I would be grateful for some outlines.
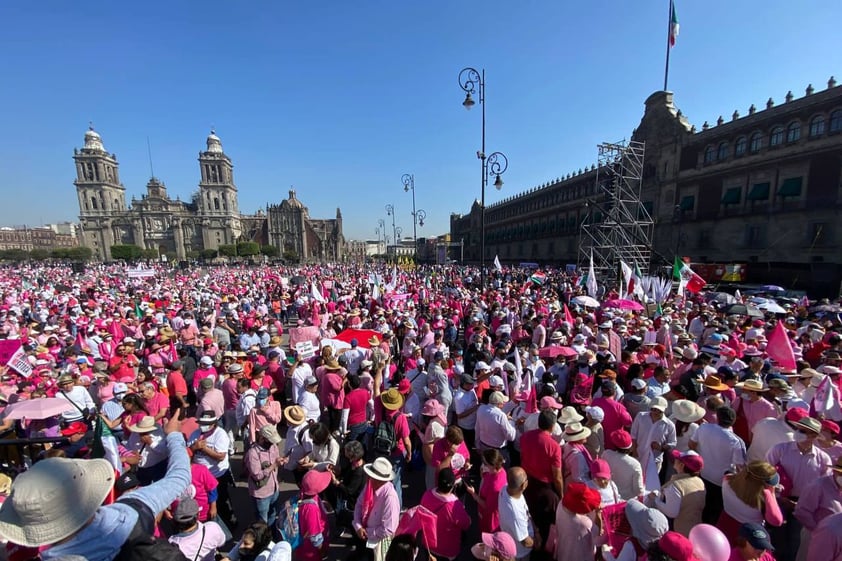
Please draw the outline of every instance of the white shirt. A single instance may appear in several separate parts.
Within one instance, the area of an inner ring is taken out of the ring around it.
[[[305,392],[304,383],[307,378],[313,374],[312,368],[306,363],[300,363],[298,367],[293,372],[291,377],[292,379],[292,401],[297,403],[301,393]]]
[[[716,424],[706,423],[699,427],[691,442],[698,443],[696,451],[704,458],[704,465],[700,474],[703,479],[720,487],[724,473],[730,470],[735,470],[737,466],[746,465],[746,449],[744,441],[730,429],[726,429]]]
[[[643,475],[642,468],[639,461],[631,455],[623,454],[613,450],[606,450],[603,454],[603,458],[608,464],[611,470],[612,480],[616,485],[622,500],[628,500],[638,497],[643,494]]]
[[[778,443],[792,441],[794,440],[794,432],[785,421],[780,419],[770,417],[761,420],[757,422],[752,430],[752,442],[748,449],[747,457],[749,462],[756,461],[765,461],[768,451]]]
[[[463,413],[478,404],[478,399],[476,393],[472,390],[465,390],[460,387],[455,393],[453,401],[454,410],[457,416]],[[457,425],[461,428],[469,430],[474,430],[477,419],[477,410],[462,418],[457,418]]]
[[[601,507],[611,506],[620,502],[623,500],[620,496],[617,486],[613,480],[609,480],[608,484],[605,488],[601,488],[596,482],[589,478],[585,483],[589,487],[600,493],[601,499]]]
[[[521,542],[528,537],[534,538],[535,535],[533,523],[525,500],[523,496],[516,498],[510,496],[505,486],[500,492],[498,505],[500,525],[501,530],[506,532],[515,540],[517,549],[517,559],[528,557],[531,553],[532,549],[524,546]]]
[[[634,418],[630,432],[632,439],[637,443],[637,458],[643,463],[650,453],[654,454],[655,462],[661,464],[663,457],[663,451],[653,452],[650,446],[652,442],[656,442],[663,446],[668,446],[673,449],[676,445],[676,431],[673,422],[665,416],[657,422],[653,422],[650,412],[644,412],[639,414]]]
[[[216,479],[220,477],[229,469],[229,459],[228,455],[230,440],[227,432],[219,427],[215,427],[204,439],[207,447],[219,453],[223,453],[224,457],[220,460],[215,460],[200,451],[194,452],[193,461],[198,464],[205,465]],[[203,433],[199,430],[193,433],[188,445],[195,443]]]
[[[490,405],[481,405],[478,410],[477,414],[476,431],[476,444],[479,449],[496,448],[502,448],[510,441],[514,440],[516,433],[514,425],[499,407]]]
[[[67,423],[80,420],[84,417],[80,410],[87,412],[94,410],[96,406],[93,401],[89,392],[82,386],[74,386],[70,391],[66,392],[59,391],[55,394],[55,398],[64,399],[75,405],[68,410],[61,414],[63,420]]]
[[[139,468],[151,467],[168,460],[168,450],[163,430],[159,426],[151,434],[152,440],[152,444],[147,446],[140,440],[141,434],[132,432],[129,437],[126,447],[132,451],[138,452],[140,456],[140,460],[138,464]]]
[[[241,427],[245,425],[248,420],[249,414],[256,404],[256,392],[250,388],[241,395],[235,410],[235,415],[238,427]]]
[[[299,396],[297,404],[301,406],[305,410],[307,419],[316,422],[318,422],[321,415],[321,405],[318,398],[315,393],[304,390]]]

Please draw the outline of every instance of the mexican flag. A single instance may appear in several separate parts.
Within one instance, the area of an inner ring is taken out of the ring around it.
[[[680,282],[678,294],[683,294],[685,289],[693,294],[700,292],[706,285],[706,281],[696,273],[684,262],[676,256],[674,264],[674,278]]]
[[[670,18],[669,37],[669,41],[670,47],[675,46],[677,38],[679,34],[679,23],[677,15],[675,8],[674,2],[671,0],[670,5]]]
[[[539,271],[533,274],[528,278],[533,283],[539,286],[543,286],[547,279],[546,274],[543,273]]]

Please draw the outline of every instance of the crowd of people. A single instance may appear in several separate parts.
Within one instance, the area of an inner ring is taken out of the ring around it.
[[[163,271],[133,279],[119,266],[97,266],[78,274],[60,266],[0,270],[0,423],[1,437],[0,528],[8,559],[147,559],[320,561],[324,559],[411,561],[420,555],[435,559],[606,561],[842,561],[841,325],[837,315],[814,311],[806,300],[764,317],[729,315],[703,293],[685,292],[647,307],[608,285],[597,303],[580,297],[586,289],[575,275],[560,271],[503,270],[489,274],[483,288],[477,270],[458,266],[406,269],[381,264]],[[246,481],[249,512],[234,507],[238,481]]]

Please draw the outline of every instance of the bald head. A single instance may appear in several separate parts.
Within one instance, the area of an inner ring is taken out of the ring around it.
[[[527,480],[527,473],[520,467],[513,467],[507,470],[507,489],[510,491],[520,491],[526,482]]]

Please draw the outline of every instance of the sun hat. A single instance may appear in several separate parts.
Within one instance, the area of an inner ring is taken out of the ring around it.
[[[576,442],[584,440],[590,436],[591,432],[589,428],[582,426],[580,422],[575,422],[566,425],[562,437],[566,442]]]
[[[68,374],[64,374],[64,375],[59,376],[56,383],[59,386],[69,383],[74,383],[74,380],[72,376]]]
[[[197,518],[200,510],[199,506],[195,499],[190,497],[185,497],[180,499],[173,513],[173,519],[177,522],[185,523],[186,522],[190,522]]]
[[[743,538],[755,549],[762,550],[774,551],[774,548],[771,542],[770,535],[763,525],[755,523],[744,523],[739,530],[739,536]]]
[[[703,469],[704,463],[703,457],[694,451],[690,450],[684,453],[678,450],[672,450],[670,454],[674,460],[679,460],[690,472],[698,473]]]
[[[380,341],[378,337],[376,335],[372,335],[367,341],[370,346],[375,347],[379,346],[380,345]]]
[[[667,407],[668,407],[668,403],[666,399],[660,396],[653,398],[650,404],[650,410],[654,409],[662,412],[666,411]]]
[[[792,407],[787,410],[785,416],[785,421],[791,423],[795,423],[799,421],[803,418],[809,416],[809,412],[805,409],[800,407]]]
[[[283,415],[285,419],[290,426],[297,426],[303,423],[306,419],[306,414],[304,410],[301,406],[297,405],[288,406],[284,411]]]
[[[562,499],[562,505],[575,514],[585,515],[593,511],[599,507],[601,503],[601,497],[598,491],[581,482],[570,482],[566,487],[564,495]]]
[[[669,524],[665,515],[656,509],[647,507],[642,503],[636,499],[632,499],[626,502],[625,511],[626,517],[631,528],[632,534],[644,548],[657,541],[669,530]]]
[[[802,418],[794,423],[794,425],[805,430],[818,434],[821,432],[821,424],[818,420],[808,416]]]
[[[623,429],[619,429],[612,431],[609,437],[612,444],[614,446],[618,449],[624,450],[632,447],[632,440],[631,436],[629,432]]]
[[[146,433],[153,432],[160,428],[160,427],[155,421],[154,417],[150,416],[143,416],[138,423],[129,426],[128,428],[130,432],[139,433]]]
[[[662,552],[675,561],[699,561],[699,558],[695,556],[693,546],[689,539],[683,535],[677,532],[669,531],[662,536],[658,542],[658,544]]]
[[[331,472],[326,470],[322,471],[315,469],[310,469],[303,476],[300,486],[301,493],[304,495],[313,496],[319,494],[327,488],[331,481]]]
[[[227,373],[233,375],[238,374],[242,374],[243,372],[243,366],[238,363],[234,363],[227,367]]]
[[[641,390],[647,387],[647,382],[641,378],[634,378],[631,382],[631,387],[636,390]]]
[[[213,358],[209,356],[205,355],[207,356],[203,356],[200,360],[200,364],[206,366],[212,366],[213,364]]]
[[[32,467],[17,476],[12,486],[12,491],[0,510],[0,536],[10,542],[31,547],[56,543],[71,535],[88,523],[113,488],[115,473],[111,463],[104,459],[81,460],[62,458],[48,458],[35,463]]]
[[[272,444],[278,445],[282,440],[282,439],[274,425],[270,424],[269,425],[265,425],[259,429],[259,435],[266,439]]]
[[[381,457],[377,457],[372,463],[366,464],[363,467],[364,472],[371,478],[376,480],[385,482],[392,481],[394,476],[391,463],[387,458]]]
[[[762,382],[758,380],[753,379],[749,379],[744,382],[737,383],[735,387],[742,389],[746,391],[762,393],[768,391],[769,388]]]
[[[687,347],[682,352],[682,357],[687,360],[695,360],[698,356],[698,352],[691,347]]]
[[[672,406],[672,418],[681,422],[690,423],[698,421],[704,417],[706,413],[703,407],[692,401],[684,399],[673,401]]]
[[[605,415],[604,411],[601,407],[597,406],[588,406],[585,409],[585,414],[595,421],[600,423],[604,421]]]
[[[196,420],[198,424],[214,424],[219,421],[219,417],[211,410],[207,410],[202,412],[202,413]]]
[[[481,540],[483,544],[497,553],[502,560],[511,560],[516,558],[517,550],[514,539],[507,533],[502,531],[491,533],[481,533]]]
[[[399,391],[397,388],[392,387],[381,394],[380,397],[383,407],[391,411],[397,410],[403,405],[404,401],[403,395]]]
[[[591,474],[593,478],[597,478],[597,477],[609,479],[611,478],[611,470],[609,464],[603,459],[597,459],[592,462],[590,466]]]
[[[444,407],[438,400],[434,399],[430,399],[425,402],[421,412],[422,415],[433,417],[442,416],[444,413]]]
[[[584,420],[584,417],[572,406],[565,406],[561,411],[558,421],[563,424],[566,424],[576,422],[580,422]]]
[[[704,387],[712,390],[719,391],[726,391],[730,388],[725,384],[724,384],[719,376],[713,375],[708,375],[705,379],[703,383]]]
[[[65,428],[60,431],[63,436],[70,436],[80,434],[86,434],[88,430],[87,424],[81,421],[76,421],[71,423]]]
[[[199,383],[201,389],[205,390],[209,390],[213,388],[214,386],[214,379],[211,377],[207,377],[202,379]]]
[[[323,366],[325,370],[339,370],[343,367],[337,362],[339,361],[335,358],[331,358],[326,360]]]
[[[549,408],[558,410],[559,409],[563,409],[563,404],[556,400],[556,398],[552,396],[545,396],[540,399],[539,404],[539,409],[547,409]]]
[[[503,404],[509,401],[507,397],[503,393],[499,391],[495,391],[490,394],[488,399],[488,403],[492,405],[498,405]]]

